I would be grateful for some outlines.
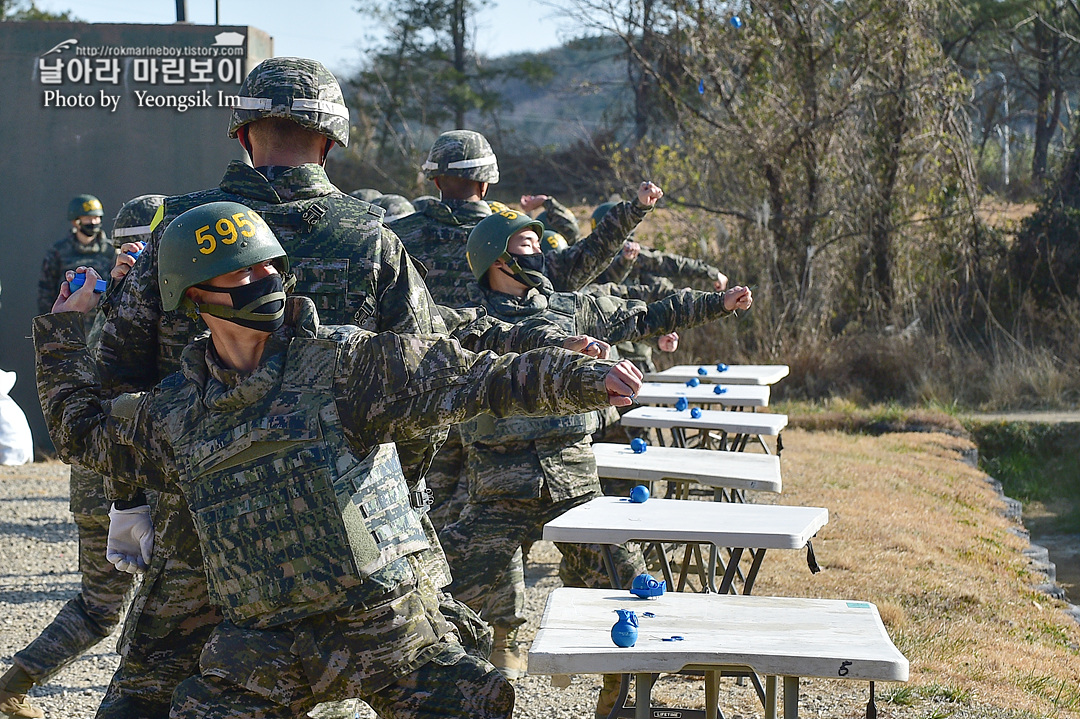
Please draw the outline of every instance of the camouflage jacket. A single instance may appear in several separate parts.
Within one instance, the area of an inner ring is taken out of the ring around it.
[[[599,482],[587,426],[574,434],[563,431],[572,424],[565,422],[548,436],[522,441],[485,442],[483,437],[510,436],[505,429],[515,419],[490,421],[482,416],[461,430],[466,446],[466,472],[472,501],[481,502],[507,498],[539,498],[545,486],[555,502],[599,491]],[[684,289],[657,302],[650,303],[608,295],[556,292],[547,283],[539,289],[532,289],[522,298],[494,291],[475,282],[469,285],[474,303],[482,305],[491,315],[509,322],[540,314],[560,323],[571,334],[585,333],[615,343],[673,331],[678,327],[689,327],[729,314],[723,307],[723,294]]]
[[[572,245],[581,239],[581,235],[576,216],[566,207],[550,196],[544,203],[544,211],[546,215],[544,224],[546,228],[559,233]]]
[[[703,283],[711,286],[716,279],[721,270],[700,260],[656,250],[642,246],[639,254],[636,260],[627,260],[620,253],[597,279],[597,283],[616,282],[631,285],[649,284],[661,278],[669,279],[677,286],[683,287]]]
[[[42,265],[39,283],[38,314],[49,313],[59,293],[60,285],[65,278],[65,272],[70,269],[74,271],[79,265],[92,267],[102,278],[108,280],[116,258],[117,251],[103,232],[91,243],[84,245],[79,243],[73,232],[68,236],[58,241],[47,250]]]
[[[81,316],[71,312],[34,318],[39,399],[60,457],[156,491],[182,492],[194,510],[205,498],[198,493],[207,491],[195,468],[223,461],[212,440],[254,437],[256,443],[240,454],[254,464],[246,472],[280,483],[282,471],[295,484],[295,501],[274,506],[286,514],[279,522],[296,524],[291,514],[305,512],[316,488],[303,463],[272,461],[265,446],[283,443],[284,429],[306,432],[305,437],[322,437],[329,412],[319,412],[317,426],[298,425],[290,418],[305,392],[321,390],[332,395],[332,409],[355,457],[368,457],[382,444],[420,436],[429,428],[459,422],[484,411],[500,417],[512,414],[565,414],[607,406],[604,376],[612,364],[557,349],[540,349],[521,355],[472,354],[448,336],[372,333],[353,326],[320,327],[311,301],[305,298],[291,298],[287,324],[269,338],[258,368],[246,374],[222,367],[207,333],[187,347],[180,370],[149,391],[107,399],[99,383],[97,366],[86,350]],[[370,589],[319,596],[316,590],[292,617],[278,611],[274,622],[357,603],[368,603],[393,589],[393,582],[404,581],[405,566],[390,564],[362,581]],[[289,355],[315,343],[335,349],[336,360],[284,376]],[[219,517],[218,538],[234,547],[244,540],[244,524]],[[216,417],[213,437],[200,438],[198,431],[207,416]],[[333,516],[338,501],[326,500],[331,515],[305,514],[306,521],[319,516]],[[200,530],[200,542],[206,557],[215,548],[207,546],[207,532]],[[215,483],[210,491],[227,494],[234,485]],[[202,438],[206,447],[201,454],[188,448]]]
[[[390,224],[390,229],[397,233],[410,254],[425,265],[427,286],[438,303],[459,308],[470,300],[468,285],[475,280],[466,260],[466,246],[471,228],[491,213],[488,203],[445,200],[427,206],[422,213],[416,213]],[[592,234],[568,248],[546,254],[546,274],[557,290],[564,291],[577,290],[590,282],[609,264],[627,236],[641,221],[651,208],[636,202],[622,202],[608,213]]]

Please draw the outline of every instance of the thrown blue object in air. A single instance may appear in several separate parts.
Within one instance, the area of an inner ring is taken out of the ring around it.
[[[645,439],[641,438],[633,438],[630,444],[631,448],[634,453],[644,453],[648,447],[648,443]]]
[[[699,80],[698,90],[699,94],[703,95],[705,92],[705,83],[703,78]]]
[[[720,395],[725,393],[728,391],[727,388],[721,385],[714,385],[714,394]]]
[[[700,381],[696,376],[686,382],[686,386],[695,387],[700,385]]]
[[[738,15],[733,15],[729,21],[732,27],[736,29],[740,29],[743,25],[743,21],[741,19]]]
[[[695,419],[699,419],[703,411],[699,408],[696,407],[691,409],[691,417]]]
[[[697,374],[700,376],[704,376],[707,375],[708,371],[705,367],[699,367],[697,370]]]
[[[630,501],[633,503],[644,503],[649,499],[650,493],[647,487],[643,485],[638,485],[633,488],[630,494]]]
[[[619,609],[615,609],[619,616],[618,620],[613,626],[611,630],[611,637],[614,643],[620,647],[631,647],[635,645],[638,635],[638,621],[634,610]]]
[[[688,407],[688,401],[686,397],[679,397],[676,402],[675,407],[677,411],[685,411]]]
[[[726,364],[722,363],[718,363],[716,367],[717,371],[720,372],[724,372],[728,370],[729,368],[730,367]]]
[[[666,590],[666,580],[657,580],[647,573],[643,573],[638,575],[634,578],[630,592],[640,598],[648,599],[662,596]],[[652,613],[646,613],[647,616]]]

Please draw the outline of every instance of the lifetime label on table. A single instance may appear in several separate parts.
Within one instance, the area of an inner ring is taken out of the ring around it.
[[[848,608],[857,609],[866,609],[870,608],[870,604],[866,602],[854,602],[850,601],[846,603]]]

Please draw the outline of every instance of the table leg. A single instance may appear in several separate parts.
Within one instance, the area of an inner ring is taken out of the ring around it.
[[[777,676],[767,676],[765,679],[765,684],[766,698],[764,707],[765,711],[765,719],[777,719]]]
[[[766,548],[760,548],[756,550],[751,550],[752,559],[751,566],[743,581],[743,594],[748,596],[751,592],[764,557],[766,552]]]
[[[740,561],[742,552],[742,548],[732,548],[730,557],[723,578],[719,587],[716,591],[721,594],[726,594],[732,592],[732,587]]]
[[[622,589],[615,566],[614,558],[612,554],[611,545],[604,544],[602,548],[604,563],[609,575],[609,580],[613,589]]]
[[[651,692],[653,683],[655,679],[655,675],[648,673],[640,673],[636,675],[636,694],[635,719],[651,719]],[[785,689],[787,679],[785,677]],[[786,691],[785,693],[785,703],[786,701]]]
[[[720,672],[712,670],[705,670],[705,713],[706,719],[716,719],[719,715],[719,686]]]
[[[798,719],[799,681],[799,677],[787,676],[783,677],[784,697],[784,719]]]

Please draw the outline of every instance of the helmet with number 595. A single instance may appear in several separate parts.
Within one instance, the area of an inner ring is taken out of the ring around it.
[[[158,276],[162,307],[166,311],[176,310],[184,303],[186,290],[224,274],[274,259],[281,274],[288,272],[288,258],[273,232],[259,214],[244,205],[232,202],[213,202],[187,210],[171,221],[162,234],[158,250],[159,266]]]

